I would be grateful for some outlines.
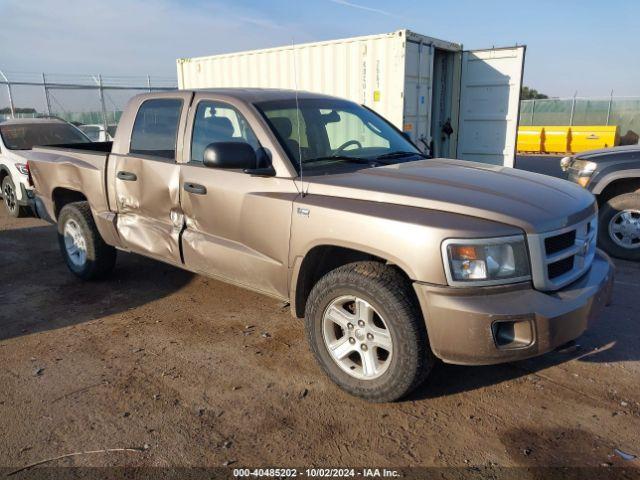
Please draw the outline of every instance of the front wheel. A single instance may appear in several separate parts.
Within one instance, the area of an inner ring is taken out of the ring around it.
[[[599,218],[600,223],[598,241],[599,245],[610,255],[627,260],[640,260],[640,193],[627,193],[609,199],[601,208]]]
[[[321,278],[311,291],[305,310],[305,327],[310,346],[316,358],[329,377],[342,388],[352,394],[371,401],[384,402],[394,401],[408,394],[426,378],[434,363],[434,357],[429,347],[424,321],[414,298],[410,283],[394,268],[377,262],[359,262],[343,266],[332,271]]]
[[[27,216],[28,212],[27,208],[19,205],[16,192],[16,187],[11,177],[8,174],[3,180],[1,184],[3,201],[8,212],[13,218],[18,218]]]
[[[116,257],[116,249],[105,243],[97,229],[88,202],[74,202],[63,207],[58,217],[58,237],[61,253],[68,267],[75,275],[84,280],[92,280],[102,278],[109,274],[115,265]]]

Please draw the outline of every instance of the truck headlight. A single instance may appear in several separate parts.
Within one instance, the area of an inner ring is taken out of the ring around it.
[[[449,239],[442,243],[442,250],[446,276],[449,284],[453,286],[498,285],[525,281],[531,279],[529,261],[526,244],[522,235],[507,237],[483,239]]]
[[[589,182],[591,177],[597,168],[597,163],[585,160],[574,160],[571,165],[571,169],[577,172],[576,175],[576,182],[583,187],[587,186]]]
[[[563,172],[567,172],[571,166],[573,162],[573,157],[569,156],[565,157],[560,160],[560,165],[561,169]]]

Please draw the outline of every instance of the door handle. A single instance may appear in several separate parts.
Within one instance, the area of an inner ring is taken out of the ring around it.
[[[133,173],[124,171],[118,171],[117,174],[117,178],[124,181],[135,181],[137,180],[137,176]]]
[[[183,187],[185,191],[195,194],[200,195],[206,195],[207,191],[207,190],[205,186],[193,183],[187,182],[188,183],[184,183]]]

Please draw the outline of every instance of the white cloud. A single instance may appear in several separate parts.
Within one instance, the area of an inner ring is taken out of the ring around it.
[[[381,9],[370,7],[363,5],[350,2],[346,0],[328,0],[333,3],[357,9],[379,14],[384,16],[400,18],[399,16],[390,12]]]

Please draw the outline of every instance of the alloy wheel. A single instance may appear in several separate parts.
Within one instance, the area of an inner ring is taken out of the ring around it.
[[[640,248],[640,210],[625,210],[619,212],[611,218],[608,228],[610,237],[617,245],[627,249],[633,249]]]
[[[386,372],[391,362],[393,354],[393,343],[390,330],[382,317],[370,303],[356,296],[342,296],[332,301],[324,311],[322,322],[323,336],[325,345],[333,361],[344,371],[353,377],[363,380],[371,380],[379,377]]]
[[[4,201],[6,206],[9,211],[14,212],[18,208],[17,201],[14,189],[10,182],[6,181],[4,185],[3,193]]]
[[[81,229],[77,222],[73,219],[69,219],[64,226],[64,232],[63,232],[65,248],[69,259],[75,267],[81,267],[85,264],[87,257],[87,250],[86,241]]]

